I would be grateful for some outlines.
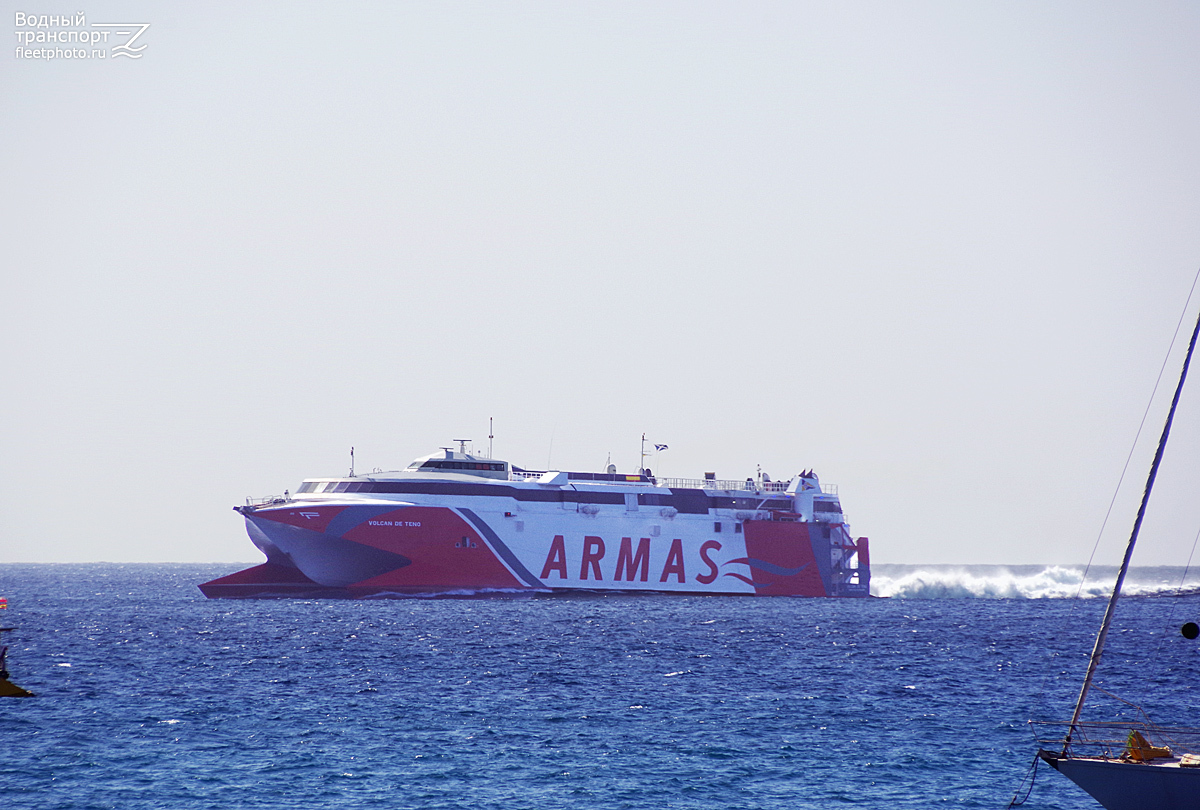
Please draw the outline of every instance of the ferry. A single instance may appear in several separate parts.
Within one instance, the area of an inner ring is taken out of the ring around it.
[[[851,537],[836,487],[823,485],[811,470],[778,482],[761,473],[742,480],[660,478],[644,467],[635,474],[619,474],[611,463],[603,473],[521,469],[501,460],[468,452],[466,441],[416,460],[403,470],[346,476],[308,479],[295,492],[234,507],[243,517],[251,540],[266,557],[265,563],[199,585],[208,598],[317,597],[365,598],[394,596],[646,592],[689,594],[819,597],[868,597],[870,584],[869,539]]]

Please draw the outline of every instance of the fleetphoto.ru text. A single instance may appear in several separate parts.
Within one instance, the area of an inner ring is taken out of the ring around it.
[[[88,23],[84,11],[63,15],[36,14],[19,11],[15,13],[16,58],[40,60],[70,59],[79,60],[102,60],[123,57],[140,60],[147,45],[143,36],[151,23]]]

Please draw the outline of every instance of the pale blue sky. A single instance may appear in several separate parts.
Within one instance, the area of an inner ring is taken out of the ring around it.
[[[0,561],[257,561],[232,505],[346,469],[353,444],[361,467],[397,468],[460,435],[485,442],[489,417],[496,417],[496,455],[526,467],[600,468],[609,452],[622,469],[635,469],[640,434],[671,446],[655,463],[665,475],[746,477],[759,465],[778,479],[810,467],[839,487],[855,533],[871,536],[877,562],[1077,563],[1088,556],[1200,258],[1200,7],[1196,3],[559,3],[99,4],[84,7],[89,22],[149,22],[142,59],[29,61],[0,50],[0,330],[5,394],[0,400]],[[1143,563],[1182,563],[1200,525],[1200,392],[1188,391],[1145,534]],[[1115,562],[1153,448],[1149,442],[1134,459],[1128,498],[1118,503],[1102,560]],[[65,9],[4,2],[3,20]],[[1147,430],[1156,438],[1165,400]]]

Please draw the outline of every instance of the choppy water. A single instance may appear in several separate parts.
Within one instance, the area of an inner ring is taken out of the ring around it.
[[[39,696],[0,701],[0,807],[7,808],[641,808],[1004,807],[1036,750],[1025,720],[1068,713],[1105,600],[1030,598],[1051,593],[994,585],[1005,577],[1026,584],[1070,575],[1013,569],[878,570],[880,590],[926,598],[831,600],[627,596],[466,600],[296,601],[208,601],[194,585],[238,567],[183,565],[0,565],[0,595],[8,596],[12,678]],[[1135,700],[1161,722],[1200,725],[1200,646],[1179,636],[1179,624],[1200,618],[1200,595],[1125,599],[1101,674],[1104,688]],[[1097,805],[1056,774],[1042,772],[1027,808],[1089,808]],[[1091,716],[1121,709],[1102,697]],[[935,598],[941,596],[1000,595],[1005,599]]]

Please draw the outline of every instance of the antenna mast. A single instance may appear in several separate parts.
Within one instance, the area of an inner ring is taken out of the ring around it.
[[[355,475],[354,469],[355,465],[354,453],[354,449],[353,445],[350,449],[350,459],[351,461],[350,466],[349,477],[354,477]]]
[[[488,457],[489,459],[493,458],[493,417],[489,417],[489,440]]]

